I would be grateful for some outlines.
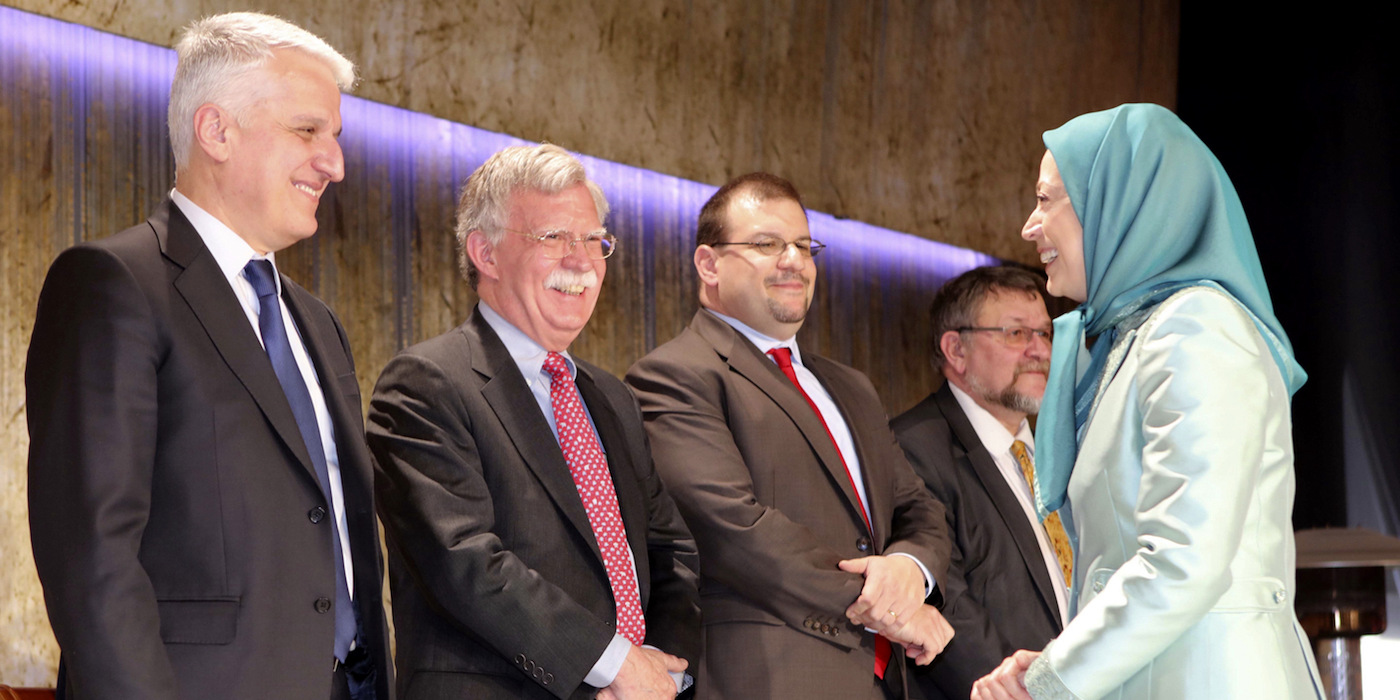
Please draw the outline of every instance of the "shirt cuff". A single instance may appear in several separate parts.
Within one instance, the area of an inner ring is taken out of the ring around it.
[[[603,688],[612,684],[621,668],[631,645],[630,641],[625,637],[616,633],[613,638],[599,659],[584,678],[584,683],[597,688]]]
[[[600,689],[612,685],[632,645],[628,638],[616,633],[605,651],[583,680],[586,684]],[[685,672],[668,672],[676,684],[678,694],[695,684],[693,677]],[[656,646],[642,645],[646,648],[660,651]]]
[[[925,582],[925,598],[932,594],[936,584],[934,579],[925,565],[916,557],[907,553],[901,552],[890,553],[889,556],[899,556],[908,558],[916,564],[924,576]]]

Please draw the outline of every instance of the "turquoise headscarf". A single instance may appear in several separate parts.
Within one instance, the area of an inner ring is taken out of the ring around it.
[[[1173,112],[1155,104],[1125,104],[1113,109],[1083,115],[1042,136],[1056,163],[1082,228],[1087,300],[1073,311],[1056,319],[1049,380],[1036,427],[1037,507],[1042,517],[1062,506],[1085,423],[1118,322],[1188,286],[1212,286],[1227,292],[1249,311],[1267,342],[1291,395],[1307,380],[1275,315],[1253,241],[1238,195],[1224,170],[1203,142]],[[1077,377],[1077,356],[1086,336],[1097,336],[1089,369]]]

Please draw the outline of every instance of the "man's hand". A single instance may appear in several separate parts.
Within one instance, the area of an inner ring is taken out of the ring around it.
[[[1024,685],[1024,675],[1030,665],[1042,653],[1025,650],[1018,650],[1011,656],[1006,658],[996,669],[974,683],[970,700],[1032,700]]]
[[[612,684],[600,690],[597,696],[600,700],[629,700],[635,698],[674,698],[677,693],[677,684],[669,672],[684,672],[689,664],[684,659],[656,650],[632,646]]]
[[[914,660],[917,665],[927,665],[943,650],[954,635],[954,630],[937,609],[929,605],[922,605],[904,621],[897,633],[887,635],[890,640],[902,644],[905,648],[906,656]]]
[[[871,556],[862,558],[840,561],[837,566],[844,572],[860,574],[866,579],[860,597],[846,610],[847,617],[854,623],[894,638],[912,615],[920,609],[925,597],[925,583],[923,573],[914,561],[904,556]]]

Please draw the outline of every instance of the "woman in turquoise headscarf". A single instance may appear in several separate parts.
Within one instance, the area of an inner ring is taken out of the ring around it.
[[[1323,697],[1308,642],[1293,613],[1296,556],[1291,524],[1294,484],[1290,400],[1306,377],[1276,319],[1240,200],[1219,162],[1188,127],[1160,105],[1131,104],[1077,118],[1047,133],[1035,208],[1021,234],[1037,246],[1051,293],[1081,302],[1077,309],[1056,320],[1051,372],[1036,431],[1036,497],[1042,515],[1059,509],[1076,545],[1070,623],[1042,652],[1020,651],[975,685],[973,699],[1029,698],[1125,699],[1226,698],[1314,699]]]

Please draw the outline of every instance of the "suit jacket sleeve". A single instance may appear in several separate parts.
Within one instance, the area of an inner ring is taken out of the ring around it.
[[[1132,515],[1133,532],[1096,533],[1095,537],[1121,537],[1125,545],[1136,545],[1136,552],[1106,580],[1028,673],[1025,681],[1035,697],[1100,697],[1127,681],[1206,615],[1232,583],[1231,563],[1243,537],[1244,520],[1254,496],[1265,447],[1261,427],[1250,422],[1270,413],[1269,402],[1288,400],[1271,392],[1282,389],[1272,357],[1251,321],[1234,301],[1212,291],[1171,298],[1141,327],[1132,350],[1140,360],[1139,372],[1110,381],[1131,383],[1141,417],[1141,434],[1122,436],[1123,452],[1139,458],[1141,474]],[[1076,573],[1076,580],[1087,581],[1094,572]],[[1104,404],[1097,411],[1123,410]]]
[[[111,252],[81,245],[62,254],[52,266],[40,297],[26,368],[27,417],[30,434],[29,471],[29,515],[34,555],[54,633],[61,646],[71,685],[92,698],[175,698],[175,674],[162,642],[154,589],[137,556],[150,513],[158,424],[157,368],[162,359],[163,334],[132,270]]]
[[[578,686],[614,636],[613,628],[530,568],[505,547],[496,533],[495,506],[482,473],[481,453],[473,434],[474,419],[463,400],[464,391],[474,391],[430,359],[407,352],[392,359],[380,377],[371,404],[368,436],[375,463],[377,504],[388,537],[402,554],[409,571],[433,607],[485,641],[507,660],[521,653],[550,669],[556,680],[547,689],[564,698]]]
[[[845,619],[844,610],[859,596],[864,579],[836,568],[843,557],[801,524],[757,500],[746,462],[730,433],[721,404],[719,380],[706,380],[690,365],[657,360],[653,355],[634,366],[627,377],[641,401],[656,462],[705,556],[701,564],[703,576],[746,595],[751,604],[761,607],[794,629],[851,649],[861,644],[860,632]],[[816,615],[826,624],[848,626],[853,633],[831,637],[803,624]]]
[[[696,674],[700,655],[700,616],[697,586],[698,556],[695,542],[654,466],[639,407],[634,396],[614,378],[609,377],[626,397],[613,400],[614,405],[627,412],[627,419],[622,422],[628,446],[641,446],[633,455],[633,462],[639,466],[638,485],[647,501],[647,556],[650,580],[650,597],[646,602],[647,644],[687,660],[689,673]]]
[[[970,695],[973,683],[1000,664],[1003,659],[1015,650],[994,625],[985,608],[970,595],[964,572],[964,553],[953,537],[948,571],[938,580],[943,596],[942,613],[957,635],[928,668],[927,672],[947,697],[965,697]],[[917,438],[900,433],[900,440],[911,465],[937,500],[947,505],[948,532],[959,532],[956,516],[960,495],[950,474],[954,460],[967,458],[955,456],[951,443],[951,436],[946,431],[922,430],[917,433]]]

